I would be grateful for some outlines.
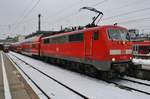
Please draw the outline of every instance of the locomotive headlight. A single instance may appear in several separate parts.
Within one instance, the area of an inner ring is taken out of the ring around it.
[[[114,58],[112,58],[112,60],[114,63],[116,59]]]
[[[132,57],[130,57],[130,60],[132,60]]]
[[[124,42],[123,40],[123,45],[126,44],[125,40]]]

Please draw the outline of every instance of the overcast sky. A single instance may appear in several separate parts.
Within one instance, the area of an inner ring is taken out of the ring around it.
[[[119,23],[117,24],[128,28],[137,28],[141,30],[143,32],[149,32],[150,30],[150,0],[0,0],[0,39],[4,38],[8,36],[15,36],[19,34],[24,35],[29,34],[36,31],[37,29],[38,17],[37,17],[40,12],[42,16],[41,29],[44,30],[53,30],[60,29],[61,24],[63,27],[68,26],[72,26],[85,25],[91,22],[92,17],[97,14],[84,10],[83,10],[79,12],[79,9],[84,6],[88,6],[93,7],[103,12],[104,14],[102,20],[99,24],[99,25],[110,24]]]

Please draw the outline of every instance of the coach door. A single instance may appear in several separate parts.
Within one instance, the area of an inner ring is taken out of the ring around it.
[[[92,42],[93,44],[92,39],[92,32],[88,32],[84,33],[84,45],[85,53],[84,51],[85,57],[89,57],[92,56]]]

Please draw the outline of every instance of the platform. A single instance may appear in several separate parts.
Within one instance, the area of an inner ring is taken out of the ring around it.
[[[35,92],[33,90],[27,83],[17,70],[6,56],[1,50],[0,53],[0,99],[39,99]]]

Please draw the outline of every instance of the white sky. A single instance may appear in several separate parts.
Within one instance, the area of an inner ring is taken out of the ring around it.
[[[119,23],[119,24],[128,28],[139,28],[141,31],[148,32],[150,31],[150,0],[4,0],[0,0],[0,39],[4,38],[8,36],[14,36],[20,34],[24,35],[29,34],[36,31],[37,29],[37,25],[38,21],[37,17],[40,12],[42,15],[41,29],[44,30],[51,30],[60,29],[61,24],[63,27],[68,26],[72,26],[85,25],[91,22],[91,18],[96,14],[85,10],[79,12],[79,9],[84,6],[87,6],[94,7],[104,13],[103,19],[104,20],[99,23],[99,25]],[[39,1],[40,1],[36,7],[35,4]],[[129,21],[131,20],[135,20],[137,21]],[[135,13],[130,13],[133,11]]]

